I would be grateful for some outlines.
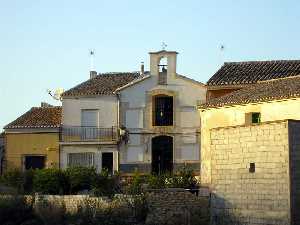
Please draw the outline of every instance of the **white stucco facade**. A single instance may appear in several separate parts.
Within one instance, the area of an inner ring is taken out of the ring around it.
[[[73,98],[64,98],[62,104],[62,124],[68,126],[81,126],[82,110],[98,110],[98,126],[108,128],[108,127],[117,126],[118,110],[118,106],[117,108],[118,102],[116,96],[109,96],[111,95],[105,96],[92,96]]]
[[[63,110],[62,125],[68,129],[62,131],[67,138],[60,143],[60,164],[62,168],[66,168],[69,164],[68,158],[70,154],[77,153],[92,153],[94,166],[100,171],[102,167],[102,154],[107,151],[113,153],[113,170],[119,170],[125,173],[132,173],[136,169],[142,172],[151,172],[153,168],[152,163],[153,138],[163,136],[167,136],[172,138],[171,145],[169,142],[169,150],[172,153],[169,160],[172,164],[172,168],[176,169],[185,164],[189,164],[198,172],[200,168],[200,118],[197,108],[197,103],[205,101],[206,95],[206,88],[204,84],[177,74],[176,70],[177,52],[159,51],[161,52],[150,53],[150,72],[145,73],[141,78],[119,88],[111,95],[64,97],[62,106]],[[154,102],[153,98],[160,95],[172,97],[172,125],[164,126],[159,126],[153,125],[154,116],[155,112],[153,110]],[[128,142],[121,140],[119,136],[113,141],[106,140],[93,141],[89,142],[88,138],[99,133],[98,128],[111,128],[116,127],[118,134],[120,127],[125,127],[128,134]],[[96,128],[87,128],[82,131],[82,126],[86,124],[90,125],[91,122],[83,123],[83,112],[87,110],[93,111],[91,120]],[[160,81],[159,65],[160,61],[163,57],[167,58],[167,62],[163,84]],[[82,140],[84,135],[85,141]]]
[[[62,105],[62,126],[68,129],[75,129],[75,133],[83,125],[82,116],[83,111],[88,110],[92,110],[96,112],[97,116],[95,125],[97,130],[103,128],[108,131],[114,127],[115,131],[117,131],[118,121],[118,103],[117,96],[113,95],[104,96],[88,96],[72,98],[64,98]],[[80,154],[88,153],[92,155],[93,166],[100,172],[102,168],[102,161],[103,153],[111,152],[113,155],[113,171],[118,171],[118,148],[117,141],[108,140],[102,141],[97,141],[83,140],[79,141],[74,138],[68,140],[62,141],[60,145],[60,168],[67,168],[69,165],[69,155],[76,153],[82,153]],[[94,131],[87,128],[85,129],[79,132],[83,133],[86,132],[91,135],[94,135]]]
[[[120,169],[129,172],[136,168],[142,171],[151,172],[152,154],[152,138],[163,135],[170,136],[173,138],[173,164],[175,169],[184,164],[190,164],[195,170],[199,170],[200,160],[200,137],[200,117],[197,111],[197,102],[206,100],[206,89],[203,84],[179,75],[176,72],[176,52],[160,52],[150,54],[151,60],[150,76],[143,80],[120,90],[120,124],[125,126],[129,132],[129,141],[127,145],[122,145],[120,149]],[[173,100],[174,122],[173,126],[167,127],[161,127],[153,126],[152,121],[153,116],[152,111],[153,97],[160,94],[173,95]],[[159,60],[163,57],[168,57],[167,83],[163,85],[158,84],[158,68]]]

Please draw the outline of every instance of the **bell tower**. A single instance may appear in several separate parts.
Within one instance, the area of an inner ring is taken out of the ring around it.
[[[168,51],[164,49],[163,50],[156,52],[150,52],[150,74],[153,76],[157,76],[159,77],[158,82],[160,84],[166,84],[167,79],[172,78],[174,78],[176,75],[177,53],[178,54],[176,51]]]

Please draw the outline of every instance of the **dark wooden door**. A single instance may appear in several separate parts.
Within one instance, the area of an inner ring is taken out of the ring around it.
[[[109,153],[102,153],[102,169],[106,168],[111,175],[113,172],[113,153],[111,152],[107,152]]]
[[[164,173],[167,172],[172,172],[173,168],[173,138],[169,136],[159,136],[152,139],[152,172],[158,174]]]

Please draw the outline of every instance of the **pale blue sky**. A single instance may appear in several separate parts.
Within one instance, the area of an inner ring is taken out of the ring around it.
[[[158,0],[145,1],[141,0],[105,1],[68,1],[58,0],[44,1],[0,0],[0,95],[1,99],[0,124],[0,129],[33,106],[38,106],[43,100],[57,105],[46,93],[47,88],[53,89],[59,87],[67,89],[88,78],[89,62],[88,50],[92,48],[96,50],[96,58],[95,63],[97,71],[101,72],[118,71],[134,71],[139,69],[140,62],[144,61],[148,70],[148,51],[160,50],[160,45],[163,40],[168,44],[167,50],[178,50],[178,72],[204,82],[219,68],[223,60],[230,61],[285,59],[300,59],[300,31],[299,27],[300,17],[300,1],[276,0],[227,1],[177,0],[168,1]],[[224,56],[221,56],[219,48],[221,44],[225,45]]]

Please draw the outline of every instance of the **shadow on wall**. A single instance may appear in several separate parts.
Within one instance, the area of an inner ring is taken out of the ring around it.
[[[232,211],[233,205],[227,201],[223,198],[222,198],[217,195],[212,193],[210,197],[211,213],[211,225],[243,225],[242,221],[241,223],[242,218],[240,216],[233,213]]]
[[[280,218],[280,216],[274,217],[270,216],[270,210],[265,210],[262,208],[258,210],[256,209],[250,209],[245,200],[240,199],[238,205],[230,202],[219,196],[213,193],[212,193],[210,197],[211,213],[211,225],[259,225],[263,224],[284,225],[289,225],[290,223],[287,218]],[[276,214],[274,211],[271,213]]]

